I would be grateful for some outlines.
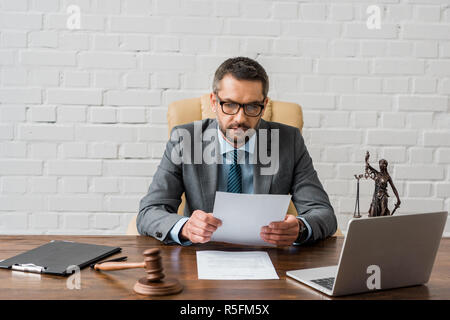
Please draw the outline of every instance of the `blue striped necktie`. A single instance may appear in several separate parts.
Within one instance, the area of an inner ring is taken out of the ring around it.
[[[234,148],[233,153],[233,163],[231,164],[228,176],[227,183],[227,192],[234,193],[242,193],[242,184],[241,169],[239,164],[238,163],[238,150]]]

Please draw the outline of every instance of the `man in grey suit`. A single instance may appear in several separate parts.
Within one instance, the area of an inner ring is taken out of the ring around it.
[[[243,57],[229,58],[220,65],[215,74],[213,88],[210,98],[212,109],[216,114],[216,119],[207,119],[174,127],[162,159],[154,176],[147,195],[141,200],[137,223],[139,234],[151,236],[166,243],[176,243],[184,245],[209,242],[215,230],[223,223],[212,215],[216,191],[262,194],[290,194],[299,216],[287,215],[283,221],[275,221],[262,228],[260,235],[264,241],[279,246],[287,246],[313,242],[331,236],[337,230],[337,221],[328,197],[319,180],[301,134],[297,127],[262,120],[268,101],[267,95],[269,84],[268,77],[263,67],[256,61]],[[176,214],[184,191],[186,198],[184,217]]]

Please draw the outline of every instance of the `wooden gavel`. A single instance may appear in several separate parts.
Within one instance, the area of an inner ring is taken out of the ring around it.
[[[163,272],[162,262],[159,248],[151,248],[153,249],[148,249],[143,252],[144,258],[144,262],[106,262],[93,265],[95,270],[108,271],[122,270],[127,269],[144,268],[147,274],[147,276],[138,280],[134,287],[134,292],[145,295],[163,295],[172,294],[180,292],[183,288],[177,279],[166,279],[166,281],[162,280],[165,276]]]
[[[143,252],[144,258],[144,262],[109,262],[101,263],[94,265],[94,270],[109,271],[122,270],[126,269],[145,268],[147,273],[147,279],[150,281],[156,281],[160,280],[164,278],[162,263],[161,264],[160,250],[157,248],[151,248],[153,249],[148,249]]]

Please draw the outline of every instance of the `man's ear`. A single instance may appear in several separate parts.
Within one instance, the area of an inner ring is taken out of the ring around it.
[[[261,114],[261,118],[263,117],[269,101],[269,99],[267,96],[264,100],[264,107]]]
[[[214,92],[211,92],[210,95],[210,102],[211,110],[215,113],[216,113],[217,105],[216,101],[217,103],[216,97]]]

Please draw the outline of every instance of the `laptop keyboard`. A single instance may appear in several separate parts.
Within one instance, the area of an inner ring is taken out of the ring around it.
[[[328,277],[330,278],[326,278],[311,280],[311,281],[317,284],[330,290],[334,289],[333,288],[333,286],[335,279],[335,277]]]

